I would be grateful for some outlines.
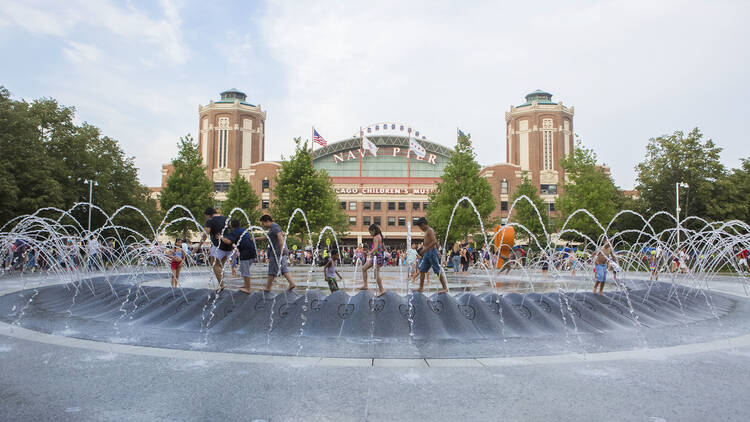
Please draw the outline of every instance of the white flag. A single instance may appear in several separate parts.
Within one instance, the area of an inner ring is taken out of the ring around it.
[[[378,147],[371,141],[367,138],[363,136],[363,147],[371,152],[373,156],[377,156]]]
[[[426,156],[426,152],[425,148],[416,141],[416,139],[410,136],[409,141],[409,145],[410,151],[411,151],[420,158],[424,158]]]

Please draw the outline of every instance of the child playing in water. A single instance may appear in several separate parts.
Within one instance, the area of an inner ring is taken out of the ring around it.
[[[184,257],[184,251],[182,247],[182,239],[176,239],[174,246],[170,254],[170,258],[171,260],[170,265],[172,273],[171,278],[171,287],[178,287],[180,272]]]
[[[380,267],[384,265],[384,249],[382,232],[380,228],[377,224],[373,224],[369,227],[369,231],[373,238],[371,250],[367,253],[367,261],[362,268],[363,278],[363,286],[358,290],[367,290],[368,288],[367,271],[373,267],[378,287],[378,292],[375,297],[379,297],[386,293],[385,289],[383,287],[382,280],[380,274]]]
[[[327,262],[324,267],[325,278],[329,286],[331,293],[336,292],[339,288],[335,277],[338,276],[339,280],[341,280],[344,278],[338,272],[336,268],[336,264],[339,258],[338,250],[333,250],[331,253],[330,258]]]

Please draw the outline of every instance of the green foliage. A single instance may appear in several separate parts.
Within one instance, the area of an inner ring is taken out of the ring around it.
[[[601,167],[597,166],[594,150],[584,147],[579,140],[573,153],[562,159],[561,164],[567,176],[567,180],[563,185],[563,191],[556,201],[556,209],[561,212],[561,220],[563,224],[577,209],[586,209],[597,219],[602,226],[606,227],[618,210],[618,206],[622,202],[620,193],[609,174],[605,173]],[[579,213],[570,219],[564,228],[575,230],[584,234],[594,241],[603,233],[597,224],[587,214]],[[567,234],[562,237],[568,239],[583,240],[580,236],[573,234]]]
[[[721,148],[716,146],[711,139],[703,140],[703,134],[696,128],[686,134],[681,131],[676,131],[672,134],[650,139],[644,161],[636,166],[638,184],[636,188],[645,202],[648,214],[660,211],[667,211],[674,215],[676,202],[675,183],[687,183],[689,188],[681,188],[680,196],[681,218],[691,215],[708,217],[707,199],[711,197],[714,183],[725,175],[725,168],[720,162]]]
[[[125,204],[142,209],[152,224],[158,223],[160,217],[154,201],[149,198],[149,190],[139,183],[133,158],[125,156],[116,140],[102,135],[99,129],[87,123],[77,125],[73,123],[75,108],[60,106],[54,99],[40,99],[30,103],[12,100],[8,91],[0,86],[0,152],[0,223],[19,215],[32,213],[42,207],[54,207],[68,209],[78,202],[89,202],[89,186],[82,181],[93,180],[98,183],[93,192],[93,202],[110,215]],[[113,223],[139,230],[143,235],[151,236],[147,221],[134,211],[124,211],[114,219]],[[88,206],[80,206],[72,213],[82,227],[87,227]],[[92,214],[92,229],[105,224],[105,217],[95,210]]]
[[[750,224],[750,159],[742,159],[740,168],[731,170],[732,172],[723,177],[719,178],[713,186],[712,193],[709,198],[706,198],[706,210],[708,219],[726,221],[735,219],[743,221]]]
[[[511,198],[511,204],[524,195],[530,199],[533,205],[525,199],[521,199],[516,202],[511,211],[509,218],[510,222],[517,223],[526,227],[537,240],[541,247],[545,247],[547,243],[544,230],[546,223],[545,219],[548,219],[548,208],[539,196],[537,188],[528,176],[524,175],[522,182],[516,189]],[[533,248],[537,248],[537,244],[524,229],[518,228],[515,231],[517,239],[525,239],[529,241],[529,245]],[[539,221],[540,214],[543,222]],[[547,227],[548,232],[552,229]]]
[[[458,201],[465,196],[471,199],[482,217],[484,226],[486,230],[490,229],[493,221],[489,216],[495,208],[495,201],[491,191],[491,187],[487,181],[479,176],[481,166],[477,163],[471,143],[470,134],[457,137],[457,143],[434,192],[429,195],[429,205],[426,216],[428,222],[434,229],[439,239],[444,240],[453,209]],[[469,203],[464,201],[456,209],[447,238],[448,245],[459,239],[463,239],[465,235],[480,232],[480,225],[477,216]]]
[[[294,155],[282,161],[281,170],[275,181],[274,198],[272,205],[272,217],[285,229],[295,209],[300,208],[306,213],[311,232],[318,233],[329,224],[337,233],[340,239],[347,227],[347,219],[345,213],[340,208],[339,202],[331,180],[326,172],[314,170],[311,151],[307,148],[307,142],[302,142],[300,138],[295,138],[296,149]],[[290,228],[290,233],[307,240],[307,230],[302,215],[296,215]],[[313,234],[313,242],[317,241],[317,236]]]
[[[213,187],[211,181],[206,175],[206,170],[202,163],[202,158],[197,144],[189,134],[178,141],[178,156],[172,162],[175,171],[167,180],[166,186],[162,192],[160,199],[162,209],[166,211],[174,205],[182,205],[189,209],[198,222],[199,226],[203,226],[204,209],[213,205]],[[198,228],[195,223],[188,221],[181,221],[170,226],[168,233],[173,235],[181,234],[183,238],[188,238],[188,231],[196,231]],[[173,211],[169,216],[168,221],[189,215],[181,211]]]
[[[249,219],[249,225],[241,213],[237,211],[230,217],[234,219],[239,219],[244,227],[248,227],[250,224],[255,225],[259,224],[258,220],[260,216],[259,206],[260,200],[248,181],[242,176],[238,175],[232,181],[227,192],[227,198],[222,204],[222,212],[230,218],[229,214],[234,208],[239,208],[243,210]]]

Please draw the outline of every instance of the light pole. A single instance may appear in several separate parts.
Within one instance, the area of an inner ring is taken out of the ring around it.
[[[91,229],[91,224],[92,208],[93,202],[92,204],[93,188],[94,186],[98,186],[98,182],[92,180],[86,179],[88,180],[84,180],[84,183],[89,185],[90,189],[89,193],[88,222],[88,230],[90,233]]]
[[[679,187],[689,188],[689,185],[687,183],[675,182],[676,200],[676,210],[677,232],[677,250],[679,250],[680,246],[680,211],[681,211],[679,199]]]

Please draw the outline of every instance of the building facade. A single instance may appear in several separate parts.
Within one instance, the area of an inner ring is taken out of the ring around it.
[[[342,244],[351,245],[369,237],[368,228],[370,224],[379,224],[388,243],[403,244],[407,237],[407,225],[424,216],[429,205],[428,194],[434,190],[453,149],[432,141],[421,131],[409,125],[395,122],[382,122],[366,126],[345,139],[314,150],[313,163],[316,169],[328,171],[349,222],[349,232]],[[507,219],[512,195],[525,176],[537,187],[549,213],[554,211],[554,201],[560,193],[565,174],[559,161],[574,150],[573,108],[552,101],[552,94],[537,90],[526,95],[524,104],[512,107],[505,113],[506,129],[506,162],[482,167],[480,174],[490,185],[497,204],[492,216],[503,220]],[[281,166],[279,161],[265,161],[265,127],[266,113],[260,106],[247,103],[245,94],[235,89],[220,93],[221,99],[199,107],[199,146],[207,174],[214,184],[215,199],[220,202],[226,198],[226,191],[233,178],[239,175],[246,177],[259,196],[262,209],[268,209],[273,199],[274,182]],[[427,150],[424,158],[415,156],[409,149],[410,134]],[[377,155],[362,147],[362,137],[366,137],[378,147]],[[162,168],[162,188],[172,170],[169,163]],[[423,235],[417,229],[411,235],[418,239]]]

